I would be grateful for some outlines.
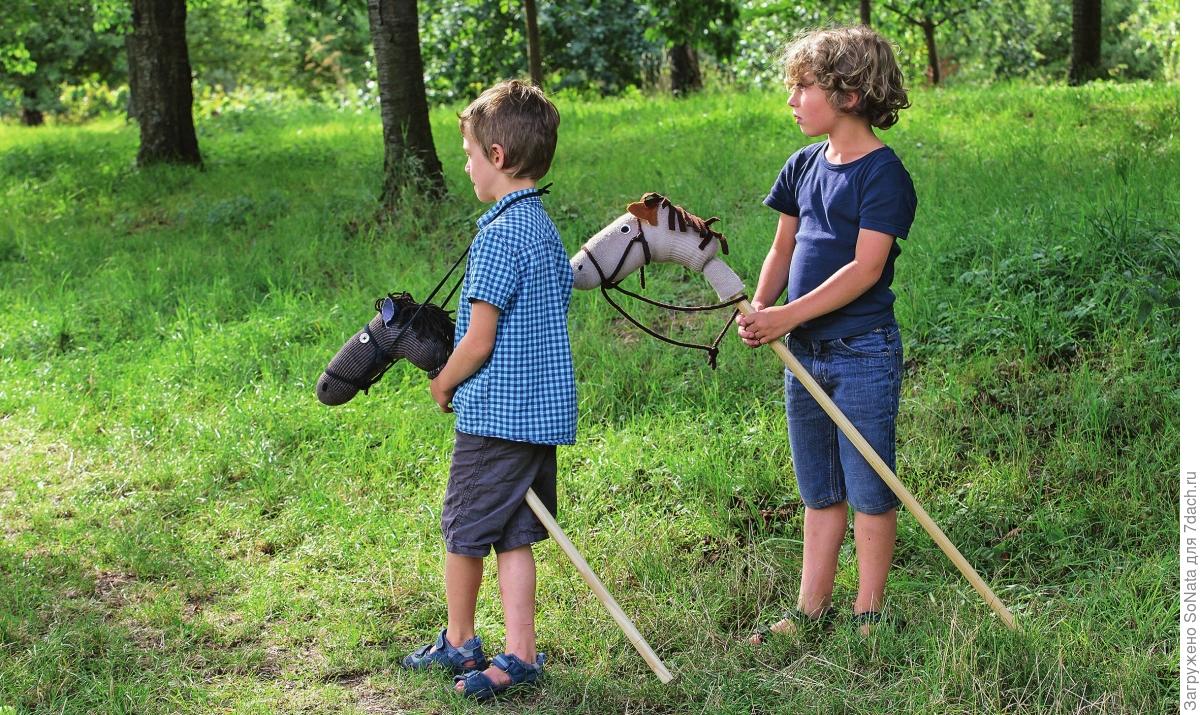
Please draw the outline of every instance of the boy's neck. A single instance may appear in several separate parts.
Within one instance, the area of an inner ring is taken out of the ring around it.
[[[528,178],[515,178],[504,176],[495,183],[494,188],[495,196],[494,201],[498,201],[508,194],[525,189],[536,188],[536,181]]]
[[[833,164],[842,164],[852,162],[885,145],[874,133],[870,125],[864,118],[853,115],[844,115],[827,134],[829,145],[825,153],[826,158]]]

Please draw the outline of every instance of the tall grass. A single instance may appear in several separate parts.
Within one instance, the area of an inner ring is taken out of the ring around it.
[[[1081,88],[1010,86],[919,93],[897,127],[883,135],[907,163],[921,198],[916,224],[899,260],[895,285],[907,359],[899,428],[898,474],[1019,619],[1021,632],[1006,632],[911,517],[902,514],[886,627],[864,640],[845,624],[749,648],[745,636],[796,598],[803,515],[789,467],[778,361],[728,341],[713,372],[700,355],[657,344],[622,322],[595,293],[576,294],[570,324],[580,390],[580,444],[560,450],[560,522],[680,681],[661,687],[552,543],[539,547],[538,636],[551,661],[547,686],[503,706],[525,712],[1107,712],[1173,712],[1178,695],[1177,539],[1179,196],[1178,85],[1097,85]],[[137,132],[120,122],[31,130],[0,125],[0,689],[0,713],[468,712],[440,678],[399,673],[399,657],[429,638],[444,620],[438,514],[452,439],[451,419],[435,411],[419,371],[398,367],[367,396],[333,410],[312,399],[313,384],[330,355],[369,317],[371,300],[393,289],[425,294],[469,240],[479,206],[464,175],[453,110],[432,115],[451,196],[432,205],[411,196],[393,226],[353,231],[372,212],[381,182],[378,118],[307,109],[225,114],[199,122],[205,170],[132,168]],[[683,101],[628,99],[566,103],[549,207],[571,251],[645,191],[659,191],[699,214],[721,216],[735,271],[753,282],[776,220],[760,202],[783,162],[803,141],[777,94],[710,94]],[[649,293],[671,300],[709,301],[700,279],[657,265],[647,272]],[[685,339],[712,338],[723,319],[637,313]],[[491,650],[503,643],[499,601],[488,576],[478,626]],[[846,612],[857,578],[847,542],[834,596]]]

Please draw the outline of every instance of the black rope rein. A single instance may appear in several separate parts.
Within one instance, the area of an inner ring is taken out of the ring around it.
[[[369,321],[363,330],[375,351],[374,366],[384,366],[377,373],[363,381],[354,380],[335,374],[326,367],[325,374],[354,386],[366,394],[399,360],[390,356],[392,348],[415,326],[417,330],[426,334],[432,333],[452,346],[454,337],[454,320],[450,317],[454,311],[446,311],[445,307],[464,281],[466,269],[458,278],[439,305],[432,302],[449,279],[469,255],[472,240],[422,303],[418,304],[408,292],[392,293],[375,301],[375,311],[382,313],[384,302],[390,298],[398,309],[393,321],[411,313],[391,343],[384,349],[371,331]],[[549,183],[535,191],[516,199],[501,209],[501,213],[522,200],[547,194],[553,183]],[[426,373],[430,380],[441,371],[440,367]]]
[[[716,304],[697,306],[681,306],[657,301],[621,287],[612,277],[618,274],[628,257],[635,243],[642,246],[646,262],[650,263],[650,249],[644,233],[640,219],[636,219],[638,227],[638,233],[630,239],[619,261],[611,273],[606,275],[596,258],[585,245],[582,250],[595,268],[600,278],[601,293],[607,302],[628,321],[656,339],[683,348],[702,350],[707,353],[707,365],[716,370],[719,345],[733,324],[738,313],[735,309],[714,341],[707,345],[677,340],[654,330],[636,319],[610,296],[609,290],[614,290],[648,304],[667,310],[685,312],[709,312],[725,309],[743,300],[744,296],[739,295],[729,300]],[[714,236],[718,237],[726,253],[728,252],[724,239],[719,233],[712,232],[702,241],[701,248]],[[675,229],[675,212],[668,210],[670,229]],[[678,228],[687,231],[682,216]],[[641,287],[645,289],[644,269],[641,273]]]

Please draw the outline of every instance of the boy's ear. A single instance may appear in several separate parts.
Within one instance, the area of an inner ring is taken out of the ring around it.
[[[504,168],[506,157],[503,146],[498,144],[492,144],[489,150],[489,159],[498,170],[502,170]]]
[[[852,91],[846,94],[846,102],[842,111],[847,112],[855,109],[859,105],[861,98],[861,93],[857,91]]]

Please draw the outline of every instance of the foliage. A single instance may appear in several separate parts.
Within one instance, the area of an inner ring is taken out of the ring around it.
[[[420,4],[422,57],[426,74],[426,88],[432,102],[440,102],[455,99],[468,101],[488,86],[505,77],[528,76],[523,30],[522,7],[519,0],[504,0],[500,2],[485,0],[464,0],[450,3],[424,2]],[[549,29],[543,24],[542,40],[544,49],[549,45]],[[544,66],[551,72],[554,64],[544,50]]]
[[[982,0],[938,30],[937,39],[944,81],[977,84],[1021,76],[1043,82],[1063,81],[1069,60],[1071,36],[1071,4],[1044,0]],[[1104,46],[1102,57],[1111,77],[1119,79],[1170,79],[1178,76],[1178,0],[1156,0],[1147,4],[1130,0],[1104,2]],[[753,0],[743,4],[741,15],[742,29],[738,52],[726,68],[730,80],[745,87],[771,85],[779,75],[774,58],[782,46],[801,29],[829,23],[857,23],[857,4],[833,1],[799,6],[774,0]],[[925,75],[927,59],[922,31],[878,1],[873,5],[872,24],[896,45],[898,58],[910,84],[918,84]],[[943,8],[962,8],[960,4],[942,3]]]
[[[590,90],[605,94],[615,94],[645,83],[645,75],[654,69],[658,54],[658,47],[641,36],[648,19],[646,9],[636,0],[615,0],[606,3],[593,0],[569,0],[539,4],[538,11],[546,86],[551,90]],[[485,0],[464,0],[450,3],[428,2],[422,4],[422,52],[425,65],[427,90],[434,101],[468,101],[489,85],[506,77],[528,77],[522,2],[515,0],[492,2]]]
[[[548,73],[548,86],[553,89],[594,90],[603,95],[621,94],[631,88],[652,85],[659,70],[661,48],[645,37],[643,30],[650,20],[645,5],[637,0],[613,0],[609,2],[597,2],[593,0],[565,0],[538,5],[545,69]]]
[[[733,57],[722,65],[726,78],[739,85],[757,87],[779,86],[783,79],[783,72],[778,63],[779,55],[785,45],[803,29],[836,22],[847,23],[852,21],[849,9],[832,6],[828,3],[799,3],[776,0],[748,0],[741,3],[740,18],[741,28]]]
[[[565,0],[538,4],[546,84],[553,91],[612,96],[657,86],[666,47],[686,36],[701,47],[709,74],[737,87],[772,87],[780,75],[774,57],[798,30],[831,22],[857,23],[858,3],[847,0],[799,3],[770,0],[679,2],[675,0]],[[364,4],[345,0],[192,0],[189,4],[189,51],[197,79],[196,96],[243,97],[261,90],[271,96],[296,92],[325,104],[360,109],[373,104],[377,90]],[[40,106],[79,120],[119,105],[126,74],[120,36],[128,22],[128,4],[119,0],[12,0],[0,20],[0,114],[20,110],[27,86]],[[1063,81],[1070,50],[1070,4],[1051,0],[973,0],[969,9],[937,32],[945,81],[972,84],[1022,77],[1042,82]],[[520,0],[458,0],[421,3],[422,50],[431,100],[461,103],[498,79],[527,74],[522,8]],[[1105,0],[1103,58],[1109,77],[1118,80],[1178,78],[1179,60],[1179,0]],[[872,16],[875,26],[895,44],[909,84],[920,84],[926,68],[924,39],[919,29],[877,1]]]
[[[649,5],[649,22],[645,28],[645,34],[649,39],[662,41],[668,48],[685,44],[708,50],[720,61],[731,57],[737,42],[738,4],[729,0],[653,0]]]
[[[803,518],[788,455],[778,360],[726,342],[717,371],[626,326],[594,291],[573,297],[569,324],[581,398],[580,444],[559,450],[559,522],[679,681],[662,688],[555,545],[538,545],[538,641],[549,657],[547,684],[501,706],[526,713],[988,713],[1158,715],[1179,709],[1179,85],[1101,82],[1080,88],[1001,82],[985,87],[917,88],[900,124],[884,134],[913,175],[921,204],[897,265],[897,309],[906,351],[896,473],[1018,617],[1021,633],[1006,632],[908,513],[903,513],[887,608],[896,618],[865,640],[845,620],[752,650],[744,637],[796,599]],[[433,406],[420,371],[399,365],[371,393],[335,410],[316,403],[312,385],[329,358],[388,290],[429,291],[468,241],[480,206],[462,172],[449,172],[450,196],[432,205],[414,198],[391,227],[348,238],[345,223],[375,209],[380,169],[377,117],[280,102],[200,117],[207,171],[130,168],[138,131],[118,119],[36,130],[0,125],[0,638],[0,706],[21,713],[496,713],[455,700],[442,677],[401,673],[397,662],[445,622],[438,519],[453,424]],[[774,235],[775,215],[758,202],[787,156],[802,143],[777,85],[769,92],[705,92],[687,100],[627,96],[562,102],[563,126],[547,207],[572,251],[644,191],[657,190],[704,216],[721,216],[734,270],[752,280]],[[648,294],[676,303],[712,300],[704,282],[659,264],[646,271]],[[724,319],[641,311],[637,315],[683,339],[713,334]],[[478,628],[492,648],[502,643],[502,612],[489,565]],[[444,157],[460,147],[453,108],[433,110],[435,138]],[[847,542],[833,596],[845,614],[858,578]]]
[[[1111,77],[1119,79],[1177,79],[1179,75],[1179,0],[1158,0],[1154,2],[1141,2],[1137,0],[1106,0],[1102,6],[1104,15],[1102,59]]]
[[[42,112],[58,111],[63,106],[60,101],[62,85],[71,83],[120,84],[125,78],[123,43],[120,37],[110,33],[98,33],[94,29],[96,18],[92,5],[84,0],[52,0],[45,2],[30,0],[14,0],[5,7],[5,19],[0,20],[0,37],[6,38],[0,46],[0,90],[21,109]],[[0,103],[0,114],[7,108]]]

